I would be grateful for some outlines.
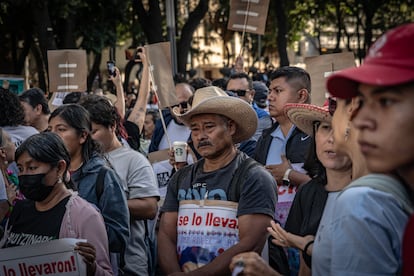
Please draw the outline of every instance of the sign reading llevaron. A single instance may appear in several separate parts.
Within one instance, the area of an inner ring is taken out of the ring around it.
[[[21,246],[3,249],[0,249],[0,275],[9,276],[15,276],[19,275],[23,276],[46,275],[54,275],[77,276],[86,275],[86,265],[79,254],[74,251],[75,243],[84,240],[74,239],[58,239],[50,242],[42,243],[26,246]]]
[[[87,89],[87,65],[86,63],[87,59],[85,50],[49,50],[48,53],[49,79],[49,92],[85,92]]]
[[[231,30],[238,31],[254,33],[258,34],[263,35],[265,31],[266,22],[268,11],[269,4],[269,0],[231,0],[230,5],[230,16],[227,28]]]

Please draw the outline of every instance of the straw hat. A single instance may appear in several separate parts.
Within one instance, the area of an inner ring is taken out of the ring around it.
[[[293,124],[308,135],[312,136],[314,135],[313,130],[314,122],[317,121],[322,122],[331,123],[332,117],[329,112],[327,107],[322,107],[310,104],[289,103],[291,104],[285,104],[284,109],[285,113]]]
[[[255,132],[257,128],[257,116],[253,108],[246,102],[238,98],[229,96],[220,88],[212,86],[197,89],[194,95],[191,109],[184,114],[180,114],[180,109],[176,106],[173,110],[174,115],[182,121],[185,125],[189,126],[191,117],[200,114],[217,114],[222,115],[234,121],[237,125],[236,133],[233,136],[233,142],[236,143],[249,139]]]

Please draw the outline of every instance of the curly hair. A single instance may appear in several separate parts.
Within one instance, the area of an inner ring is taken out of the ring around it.
[[[0,87],[0,126],[16,126],[24,124],[24,116],[25,118],[24,110],[17,95],[11,92],[7,89]]]

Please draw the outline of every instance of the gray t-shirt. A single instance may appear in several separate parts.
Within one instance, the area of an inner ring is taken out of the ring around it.
[[[239,152],[234,160],[224,167],[212,172],[203,172],[202,168],[204,163],[203,159],[192,165],[186,170],[189,172],[181,176],[180,172],[174,174],[169,183],[166,198],[163,206],[160,212],[178,212],[179,205],[179,201],[184,200],[199,200],[203,199],[231,201],[230,188],[231,181],[234,174],[242,159],[246,158],[245,154]],[[239,196],[237,216],[249,214],[263,214],[268,215],[273,218],[275,207],[277,200],[276,183],[273,177],[261,166],[256,166],[247,173],[246,181],[244,182]],[[208,190],[207,199],[205,197]]]
[[[127,199],[150,197],[154,196],[159,197],[159,191],[154,173],[150,163],[142,154],[130,148],[125,147],[121,147],[108,153],[108,159],[116,172],[121,177],[123,188],[126,193]],[[134,220],[130,219],[130,237],[128,245],[125,252],[125,272],[134,273],[134,275],[147,275],[147,260],[146,249],[144,241],[145,231],[145,220]]]

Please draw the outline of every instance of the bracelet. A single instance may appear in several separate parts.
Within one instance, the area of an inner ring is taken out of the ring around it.
[[[285,171],[283,178],[283,183],[287,185],[291,184],[290,183],[289,175],[292,170],[293,169],[289,168]]]
[[[303,250],[304,253],[307,254],[307,251],[310,245],[312,245],[314,242],[314,240],[312,240],[308,242],[305,246]]]

